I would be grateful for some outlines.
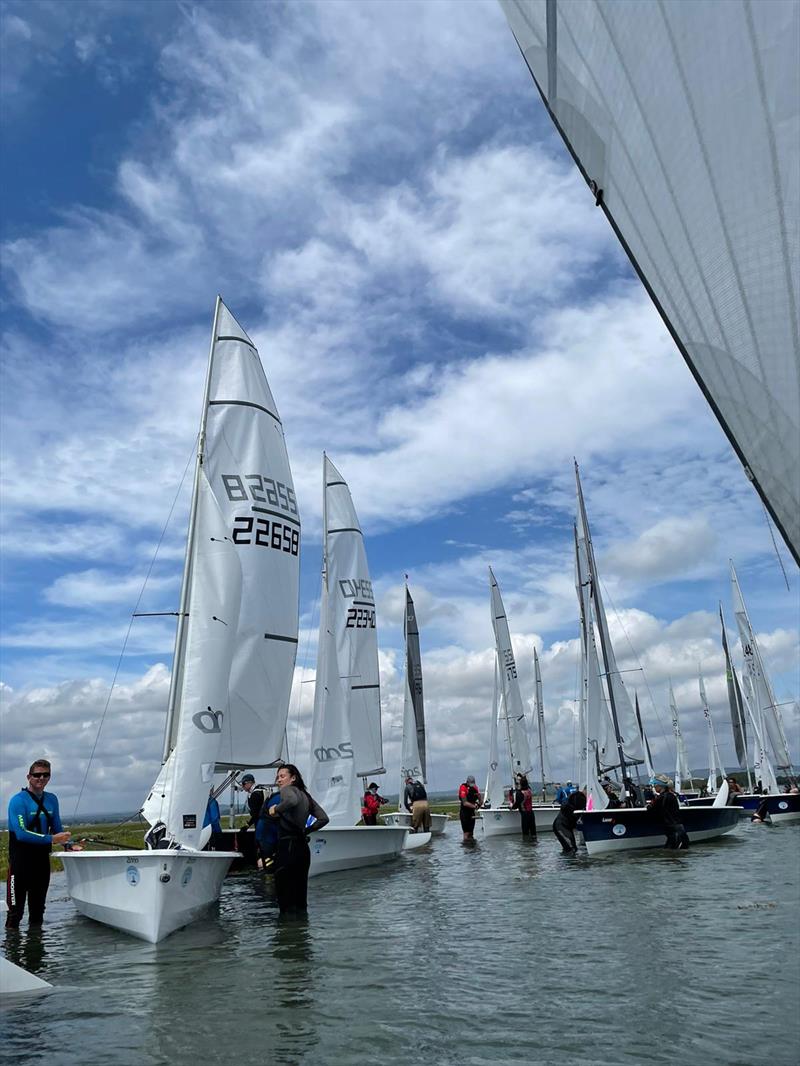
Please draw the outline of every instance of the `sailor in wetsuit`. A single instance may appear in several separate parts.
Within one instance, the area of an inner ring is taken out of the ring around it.
[[[554,833],[561,844],[563,854],[572,854],[578,850],[574,833],[580,812],[586,808],[587,798],[583,791],[576,789],[568,794],[566,801],[560,805],[560,810],[553,822],[552,828]]]
[[[31,765],[27,776],[28,786],[11,797],[8,810],[9,844],[9,869],[7,883],[7,898],[8,910],[6,926],[13,929],[19,926],[27,901],[30,927],[42,924],[50,878],[50,855],[53,844],[64,844],[65,848],[70,848],[70,832],[63,829],[57,797],[44,789],[51,776],[51,766],[47,760],[38,760]]]
[[[681,850],[689,847],[689,839],[680,817],[680,806],[678,798],[672,790],[670,780],[654,777],[649,782],[656,794],[654,799],[648,802],[648,809],[662,820],[666,836],[665,847],[674,850]]]
[[[460,818],[464,842],[474,841],[474,830],[477,810],[481,803],[481,794],[477,788],[474,776],[469,775],[459,788]]]

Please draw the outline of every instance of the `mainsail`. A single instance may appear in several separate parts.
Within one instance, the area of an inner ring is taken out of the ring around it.
[[[600,784],[599,773],[601,761],[605,762],[606,747],[611,745],[613,733],[610,729],[609,717],[604,701],[600,677],[600,669],[592,621],[591,592],[591,582],[588,576],[588,563],[585,538],[579,537],[577,524],[574,528],[575,544],[575,581],[579,604],[581,636],[581,690],[579,719],[581,736],[581,769],[580,776],[587,798],[588,809],[606,809],[610,798]]]
[[[254,344],[218,297],[204,397],[165,742],[165,763],[142,810],[150,824],[165,823],[168,840],[185,847],[199,847],[209,788],[215,769],[274,765],[280,762],[297,644],[300,522],[281,422]]]
[[[676,765],[674,781],[676,793],[683,792],[683,782],[687,782],[688,787],[692,787],[692,775],[688,765],[688,759],[679,721],[678,711],[671,681],[669,685],[669,700],[671,717],[676,746]]]
[[[319,800],[334,825],[354,825],[359,817],[360,806],[358,778],[384,773],[383,762],[375,604],[361,529],[347,484],[328,457],[323,457],[323,584],[312,734],[310,789]]]
[[[507,730],[507,736],[513,775],[529,775],[532,770],[524,709],[521,697],[515,659],[506,615],[499,588],[490,566],[489,567],[492,622],[495,637],[496,653],[502,697],[501,705]]]
[[[708,732],[708,771],[707,790],[709,794],[717,792],[717,779],[718,775],[725,779],[725,771],[718,747],[712,718],[706,694],[703,676],[699,673],[698,681],[700,697]]]
[[[727,687],[732,730],[738,764],[741,767],[747,765],[747,744],[746,717],[743,697],[737,674],[730,655],[727,639],[725,622],[721,602],[719,612],[722,640],[722,645],[725,657]]]
[[[542,797],[546,799],[546,784],[552,780],[547,742],[545,717],[544,713],[543,692],[540,666],[537,651],[534,647],[534,675],[535,679],[534,700],[534,712],[537,729],[537,746],[542,789],[541,790]]]
[[[421,660],[418,628],[413,600],[406,585],[405,592],[405,613],[404,617],[405,659],[404,707],[398,807],[402,809],[406,778],[409,776],[426,784],[426,743]]]
[[[731,562],[731,576],[733,605],[742,647],[745,671],[750,683],[751,699],[751,708],[761,734],[762,743],[768,738],[778,769],[791,770],[792,762],[781,715],[764,667],[759,647],[749,619],[735,570]]]
[[[498,779],[499,760],[498,727],[500,691],[498,664],[495,659],[494,670],[494,681],[488,764],[486,786],[483,797],[484,802],[498,808],[502,802],[502,787]]]
[[[797,61],[800,13],[796,0],[706,2],[675,0],[652,3],[605,0],[500,0],[521,52],[552,119],[676,343],[798,563],[800,558],[800,351],[797,298],[800,251],[799,168],[800,65]]]

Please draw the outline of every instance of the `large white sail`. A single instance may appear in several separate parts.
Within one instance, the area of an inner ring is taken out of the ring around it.
[[[792,764],[782,718],[766,673],[758,644],[752,629],[734,567],[731,562],[731,577],[733,605],[741,642],[745,671],[750,681],[754,711],[761,731],[768,738],[778,769],[790,769]]]
[[[591,601],[591,583],[587,576],[588,562],[586,555],[586,541],[579,536],[577,524],[574,528],[576,588],[579,604],[581,635],[581,712],[580,717],[582,762],[580,774],[587,798],[588,809],[606,809],[609,799],[599,780],[599,765],[605,762],[605,750],[609,742],[609,719],[605,704],[600,677],[600,668],[592,622]]]
[[[216,767],[267,766],[280,761],[297,642],[300,524],[281,423],[255,346],[220,299],[217,306],[201,423],[189,535],[165,749],[168,757],[142,810],[150,823],[164,822],[169,839],[186,847],[199,847],[209,788]]]
[[[404,625],[405,642],[404,707],[398,806],[402,811],[406,777],[426,783],[425,748],[425,726],[421,660],[418,629],[413,601],[406,586]]]
[[[508,624],[499,588],[491,568],[489,568],[492,617],[501,690],[503,698],[502,705],[510,751],[512,775],[528,775],[532,771],[526,719],[520,691],[516,665]]]
[[[376,620],[375,606],[363,538],[347,484],[327,455],[323,457],[324,497],[324,569],[313,724],[310,786],[334,825],[355,825],[360,811],[358,778],[384,773],[383,763]]]
[[[676,745],[676,765],[674,782],[676,792],[682,793],[685,781],[692,788],[692,777],[688,763],[688,759],[680,725],[678,711],[671,680],[669,686],[669,701],[672,724]]]
[[[725,779],[725,771],[718,747],[712,718],[706,694],[703,676],[700,672],[698,679],[700,697],[708,733],[708,771],[707,790],[709,794],[716,793],[718,776]]]
[[[800,199],[797,195],[799,164],[800,65],[797,61],[800,13],[796,0],[706,2],[667,0],[658,3],[608,0],[500,0],[506,16],[545,105],[601,209],[605,213],[679,349],[795,556],[800,564],[800,356],[798,301],[800,250]]]

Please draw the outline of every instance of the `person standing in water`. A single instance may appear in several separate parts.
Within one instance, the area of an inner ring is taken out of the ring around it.
[[[27,777],[28,786],[12,796],[8,808],[9,850],[9,868],[7,882],[7,900],[8,908],[6,927],[12,929],[19,927],[27,901],[30,927],[42,925],[50,879],[50,856],[53,844],[63,844],[66,850],[82,850],[70,844],[71,833],[64,830],[60,816],[58,800],[54,794],[44,790],[51,777],[51,763],[45,759],[37,759],[30,767]]]
[[[329,821],[328,815],[307,791],[302,776],[294,764],[283,764],[277,769],[276,780],[280,790],[280,802],[268,807],[268,817],[278,819],[278,836],[273,867],[277,900],[281,914],[307,912],[307,886],[310,863],[310,850],[308,842],[308,833],[322,829]],[[314,822],[308,827],[309,816],[313,816]]]
[[[689,847],[689,839],[680,816],[680,806],[678,798],[672,790],[672,781],[653,776],[649,782],[656,794],[654,799],[648,803],[648,809],[662,820],[666,836],[665,848],[675,850],[683,850]]]
[[[481,795],[476,786],[475,777],[470,774],[459,787],[460,817],[464,843],[474,841],[474,830],[477,811],[481,803]]]
[[[514,797],[513,808],[520,811],[522,837],[537,837],[533,806],[533,795],[526,775],[520,775]]]
[[[586,809],[587,798],[583,791],[575,788],[567,797],[565,801],[561,804],[559,812],[554,820],[552,828],[554,833],[561,844],[563,854],[573,854],[578,850],[574,833],[580,812]]]

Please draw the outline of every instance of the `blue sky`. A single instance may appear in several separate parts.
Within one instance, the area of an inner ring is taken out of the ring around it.
[[[304,525],[298,669],[288,728],[292,753],[303,763],[308,736],[319,598],[321,452],[325,448],[349,482],[362,523],[378,600],[387,767],[400,757],[402,577],[408,571],[421,625],[433,788],[452,788],[466,772],[484,774],[493,677],[487,567],[492,564],[504,594],[526,699],[531,696],[533,644],[540,650],[554,770],[571,775],[578,619],[572,581],[573,455],[579,460],[620,660],[639,690],[660,763],[670,766],[666,685],[673,678],[692,762],[706,763],[695,670],[701,661],[726,758],[732,759],[716,613],[720,598],[730,615],[727,561],[732,555],[781,701],[798,697],[797,575],[783,550],[792,590],[785,589],[761,505],[545,114],[500,10],[495,4],[6,3],[1,8],[5,208],[2,219],[3,382],[2,401],[3,494],[2,799],[22,784],[29,759],[45,751],[57,764],[53,784],[71,814],[84,777],[126,630],[161,531],[167,529],[139,610],[171,610],[177,604],[188,486],[214,296],[218,290],[258,345],[283,420]],[[136,810],[158,767],[173,635],[167,618],[135,621],[81,800],[81,809]],[[789,705],[783,709],[797,758],[798,718]]]

